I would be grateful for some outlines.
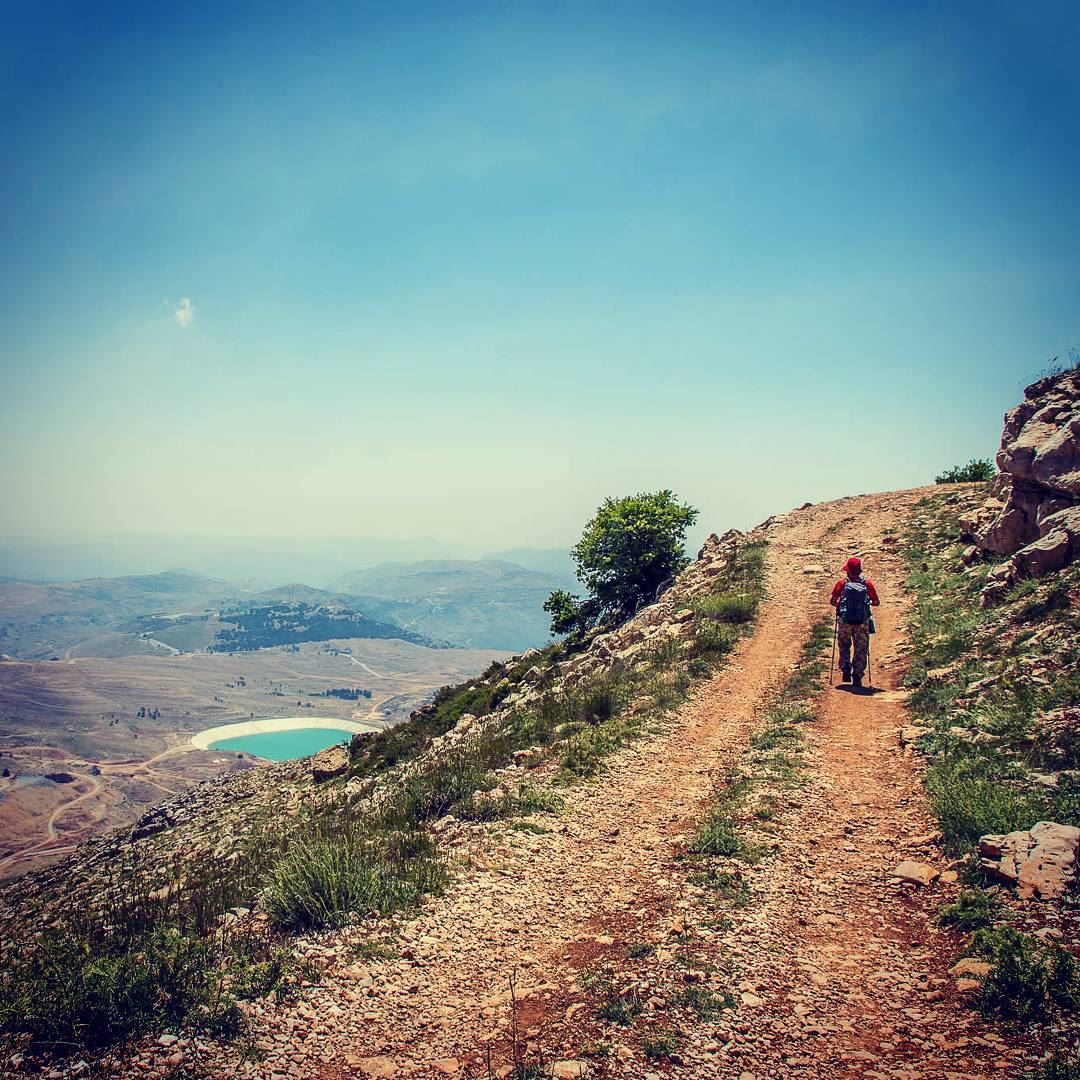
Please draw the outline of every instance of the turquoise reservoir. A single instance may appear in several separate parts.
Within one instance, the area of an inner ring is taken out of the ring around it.
[[[208,749],[251,754],[267,760],[278,762],[309,756],[330,746],[348,741],[350,737],[349,732],[338,729],[316,728],[259,733],[219,740],[210,744]]]

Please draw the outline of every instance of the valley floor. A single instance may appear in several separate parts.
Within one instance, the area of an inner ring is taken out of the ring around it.
[[[667,728],[616,753],[598,779],[569,789],[563,812],[538,818],[550,832],[501,825],[478,832],[451,889],[399,927],[396,958],[348,957],[348,936],[312,939],[311,955],[329,966],[302,1006],[261,1006],[255,1027],[266,1055],[256,1063],[210,1060],[211,1074],[285,1077],[508,1075],[517,1024],[520,1057],[567,1077],[977,1077],[1022,1075],[1032,1048],[1007,1041],[960,998],[950,971],[958,945],[931,917],[956,886],[939,882],[924,889],[898,881],[891,872],[905,858],[947,869],[936,843],[916,760],[902,751],[896,732],[906,721],[900,681],[905,634],[902,560],[891,539],[924,491],[847,499],[797,512],[769,527],[768,594],[755,630],[716,677],[698,686]],[[761,824],[770,855],[738,869],[733,879],[750,891],[719,911],[714,894],[694,883],[683,855],[717,788],[748,753],[764,712],[794,668],[813,626],[825,613],[834,570],[851,553],[860,552],[883,600],[874,641],[873,693],[860,696],[825,684],[817,701],[817,722],[805,725],[804,782],[776,789],[773,820]],[[598,971],[641,1009],[631,1024],[604,1023],[596,1015]],[[733,992],[736,1009],[689,1017],[687,989],[725,985]]]

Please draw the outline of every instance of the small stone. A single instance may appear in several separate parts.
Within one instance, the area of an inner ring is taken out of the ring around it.
[[[957,962],[950,970],[953,975],[960,976],[969,976],[977,978],[983,978],[990,973],[992,964],[972,957],[966,957]]]
[[[388,1057],[379,1055],[360,1059],[358,1066],[363,1076],[383,1080],[397,1076],[398,1068],[395,1062]]]
[[[927,886],[939,876],[939,872],[929,865],[909,860],[903,860],[891,873],[892,877],[920,886]]]
[[[556,1080],[575,1080],[588,1075],[588,1064],[578,1060],[562,1060],[554,1063],[551,1076]]]

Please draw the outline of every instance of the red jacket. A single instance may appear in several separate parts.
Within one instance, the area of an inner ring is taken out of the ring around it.
[[[835,583],[831,596],[830,603],[834,607],[839,603],[843,590],[844,586],[849,579],[844,577]],[[863,578],[862,581],[866,585],[868,596],[872,605],[876,606],[880,606],[880,601],[873,583],[868,579]]]

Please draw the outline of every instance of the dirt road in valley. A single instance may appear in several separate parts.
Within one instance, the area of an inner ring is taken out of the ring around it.
[[[103,820],[107,815],[110,803],[116,804],[116,795],[107,789],[99,776],[107,777],[115,775],[137,779],[154,787],[167,797],[177,794],[176,787],[159,782],[159,778],[172,779],[168,774],[159,774],[153,767],[165,758],[188,752],[186,742],[165,749],[145,760],[105,761],[97,763],[98,775],[76,771],[75,763],[84,764],[83,758],[70,759],[63,749],[44,745],[18,746],[19,751],[38,751],[48,754],[55,759],[58,769],[71,769],[76,778],[74,794],[54,808],[44,824],[44,838],[0,859],[0,877],[20,863],[46,856],[55,856],[72,852],[86,835],[86,825],[79,828],[74,844],[71,836],[62,836],[57,827],[57,821],[76,806],[92,800],[98,804],[90,809],[94,821]]]
[[[449,892],[403,926],[399,959],[338,963],[302,1007],[268,1008],[256,1025],[269,1052],[260,1064],[227,1066],[247,1076],[486,1076],[488,1046],[495,1068],[509,1061],[509,975],[517,971],[517,1017],[531,1060],[560,1061],[566,1077],[583,1061],[591,1077],[957,1077],[1019,1074],[1019,1057],[958,998],[947,970],[956,948],[929,918],[953,885],[917,890],[891,879],[891,871],[905,857],[947,866],[936,847],[915,760],[902,754],[895,731],[905,722],[899,651],[905,637],[901,560],[890,540],[923,491],[846,499],[795,513],[769,527],[768,591],[755,632],[716,677],[697,688],[668,729],[623,749],[598,780],[569,789],[566,806],[543,835],[503,828],[478,840]],[[691,884],[681,855],[722,779],[742,758],[772,694],[790,673],[844,558],[858,551],[881,594],[872,696],[823,687],[817,723],[808,727],[809,782],[788,791],[771,833],[772,856],[741,870],[750,889],[748,903],[724,905]],[[637,980],[644,1011],[629,1028],[596,1018],[596,991],[583,988],[583,975],[606,961]],[[735,1011],[698,1021],[674,1007],[675,990],[690,980],[731,987],[739,1006]],[[646,1053],[645,1040],[667,1032],[676,1038],[676,1061]]]

